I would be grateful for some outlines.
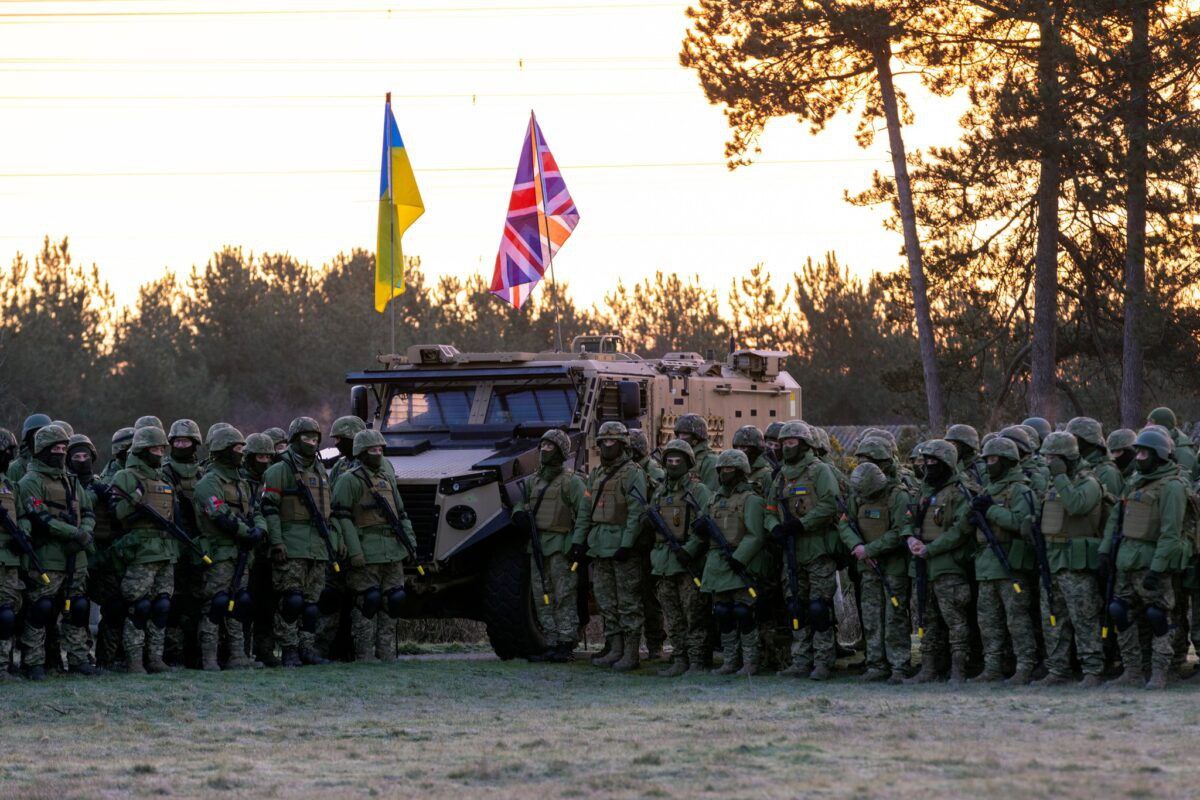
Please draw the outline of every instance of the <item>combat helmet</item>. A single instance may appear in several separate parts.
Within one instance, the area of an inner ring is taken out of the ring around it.
[[[764,432],[764,439],[767,441],[778,441],[780,433],[784,425],[783,421],[775,420],[769,423],[769,424]]]
[[[271,439],[273,446],[277,447],[281,444],[286,444],[288,440],[286,432],[281,427],[270,427],[261,432]]]
[[[208,445],[210,452],[217,453],[231,448],[239,444],[245,444],[246,440],[238,430],[232,426],[227,425],[225,428],[219,428],[211,434]]]
[[[1014,425],[1003,428],[999,433],[998,438],[1003,438],[1008,439],[1014,442],[1019,452],[1023,456],[1034,452],[1034,446],[1027,430],[1019,426]]]
[[[749,476],[751,470],[749,461],[746,455],[743,451],[736,449],[728,449],[723,451],[717,456],[716,467],[718,471],[723,468],[732,467],[741,471],[744,476]]]
[[[353,442],[353,455],[356,459],[363,453],[372,447],[381,446],[386,447],[386,440],[380,432],[372,429],[366,429],[365,424],[363,429],[354,435]]]
[[[649,443],[643,431],[639,428],[629,429],[629,434],[630,448],[637,458],[645,458],[649,453]]]
[[[571,447],[570,437],[562,430],[554,428],[544,432],[540,439],[540,442],[551,442],[558,448],[564,461],[568,457]]]
[[[886,440],[875,437],[870,437],[860,441],[854,455],[860,459],[887,462],[892,460],[893,456],[892,449]]]
[[[669,454],[675,453],[683,456],[686,460],[689,468],[695,465],[695,458],[693,449],[687,442],[681,439],[671,439],[664,447],[662,451],[664,461]]]
[[[919,445],[919,455],[940,461],[952,470],[957,469],[958,459],[957,450],[952,443],[942,439],[931,439]]]
[[[1133,430],[1126,428],[1120,428],[1109,433],[1106,442],[1108,449],[1113,452],[1132,448],[1135,444],[1137,435]]]
[[[1167,434],[1157,427],[1147,427],[1138,434],[1134,444],[1135,448],[1143,448],[1151,450],[1163,461],[1169,460],[1172,454],[1173,444]]]
[[[701,441],[707,441],[708,437],[708,430],[706,421],[699,414],[691,413],[680,416],[676,421],[674,427],[674,434],[676,438],[681,438],[685,433],[694,436]]]
[[[980,438],[978,432],[973,426],[962,423],[957,423],[949,426],[943,438],[948,441],[961,443],[975,452],[978,452],[980,448]]]
[[[131,445],[131,451],[136,454],[137,452],[160,446],[167,446],[168,442],[166,433],[160,427],[148,426],[136,429],[134,435]]]
[[[134,428],[130,427],[122,427],[113,433],[111,440],[111,451],[115,457],[130,450],[135,432]]]
[[[1005,458],[1010,460],[1015,464],[1020,462],[1022,456],[1018,444],[1012,439],[1005,436],[997,436],[988,442],[984,447],[982,454],[984,458],[991,456],[995,456]]]
[[[595,437],[597,443],[603,440],[615,440],[626,446],[629,446],[629,435],[628,430],[625,425],[617,421],[610,421],[602,423]]]
[[[290,422],[287,435],[289,442],[295,441],[301,434],[315,434],[320,441],[321,435],[321,430],[319,425],[316,420],[310,417],[297,417]]]
[[[1024,420],[1021,425],[1033,428],[1038,435],[1039,441],[1043,441],[1054,430],[1052,425],[1045,418],[1034,416]]]
[[[1066,431],[1074,436],[1078,442],[1085,442],[1099,448],[1105,448],[1105,442],[1101,422],[1089,417],[1074,417],[1067,423]]]
[[[816,445],[816,439],[811,427],[806,423],[802,421],[790,421],[784,425],[783,429],[780,434],[780,441],[795,438],[803,442],[809,447],[815,449]]]
[[[74,430],[71,424],[63,420],[52,420],[50,424],[61,428],[69,437],[74,435]]]
[[[164,429],[163,423],[159,417],[152,415],[145,415],[138,418],[133,426],[135,430],[145,427],[155,427],[161,430]]]
[[[346,415],[338,418],[332,423],[329,434],[331,439],[344,438],[353,439],[361,432],[366,429],[366,424],[362,419],[354,415]]]
[[[855,467],[850,476],[850,483],[853,490],[862,497],[873,497],[885,488],[888,483],[888,479],[881,469],[874,463],[868,461],[859,464]]]
[[[1162,406],[1154,409],[1147,415],[1147,423],[1159,425],[1170,431],[1174,430],[1178,426],[1176,414],[1168,407]]]
[[[732,438],[732,447],[736,448],[749,447],[757,448],[761,452],[765,447],[765,438],[763,434],[756,426],[750,425],[746,425],[739,428],[734,434]]]
[[[69,436],[67,456],[68,454],[68,461],[73,451],[77,448],[86,448],[90,453],[94,464],[99,458],[99,453],[90,438],[82,434],[73,434]]]
[[[215,433],[219,430],[232,427],[228,422],[214,422],[209,428],[204,437],[204,444],[211,452],[212,448],[212,444]]]
[[[274,448],[274,444],[270,437],[263,433],[254,433],[245,438],[245,443],[244,454],[249,455],[266,455],[273,456],[275,452]]]
[[[60,443],[69,444],[69,436],[61,427],[51,424],[38,429],[34,437],[33,452],[36,454],[41,452]]]
[[[1043,440],[1040,452],[1046,456],[1055,455],[1070,460],[1074,460],[1080,457],[1078,442],[1075,436],[1068,432],[1056,432],[1051,433]]]
[[[203,442],[200,429],[197,423],[190,419],[179,419],[172,423],[167,437],[168,441],[178,438],[187,438],[193,441],[198,448]]]

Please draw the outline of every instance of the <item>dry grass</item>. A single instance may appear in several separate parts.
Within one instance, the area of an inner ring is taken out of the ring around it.
[[[5,685],[0,691],[0,797],[38,798],[179,796],[240,797],[488,796],[492,798],[544,796],[825,797],[955,797],[981,795],[1011,798],[1194,797],[1200,774],[1191,736],[1200,724],[1197,687],[1182,684],[1163,693],[1061,690],[863,686],[848,679],[822,684],[778,678],[661,680],[648,675],[608,675],[583,663],[555,666],[478,659],[436,660],[428,658],[393,665],[328,667],[212,675],[193,673]]]

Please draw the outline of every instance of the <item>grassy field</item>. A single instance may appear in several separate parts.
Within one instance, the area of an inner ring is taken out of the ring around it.
[[[1175,685],[1165,692],[1061,690],[866,686],[847,678],[822,684],[770,676],[738,679],[703,677],[667,681],[646,673],[627,676],[605,673],[582,662],[560,667],[462,657],[409,659],[394,665],[350,665],[209,675],[193,672],[133,678],[120,675],[0,685],[0,798],[216,796],[312,797],[477,796],[486,792],[490,798],[559,796],[810,797],[958,797],[979,794],[1009,798],[1195,797],[1200,783],[1195,735],[1200,728],[1200,682]]]

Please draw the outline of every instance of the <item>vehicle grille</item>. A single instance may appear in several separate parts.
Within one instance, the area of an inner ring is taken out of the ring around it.
[[[407,514],[412,524],[417,544],[417,556],[419,561],[428,562],[433,560],[441,508],[436,504],[437,484],[401,484],[398,488]]]

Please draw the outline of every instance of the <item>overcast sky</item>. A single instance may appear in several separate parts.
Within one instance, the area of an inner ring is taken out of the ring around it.
[[[77,260],[97,263],[123,303],[132,300],[139,284],[169,269],[184,273],[226,243],[260,251],[285,251],[316,265],[354,247],[373,248],[384,92],[393,91],[393,105],[427,209],[402,242],[406,254],[419,255],[428,274],[491,274],[527,117],[534,108],[582,216],[555,265],[577,301],[593,302],[620,277],[631,283],[658,269],[701,276],[718,290],[760,260],[779,279],[830,249],[858,273],[898,268],[900,239],[879,224],[884,212],[849,207],[842,193],[866,187],[873,169],[891,170],[884,135],[865,152],[852,142],[853,119],[842,118],[817,138],[790,120],[769,127],[760,163],[729,173],[722,162],[727,129],[721,110],[707,103],[693,73],[677,65],[687,3],[584,0],[430,0],[386,3],[379,0],[5,1],[0,12],[0,270],[16,251],[34,253],[45,235],[70,237]],[[905,134],[910,148],[950,142],[956,137],[954,104],[917,101],[917,124]]]

